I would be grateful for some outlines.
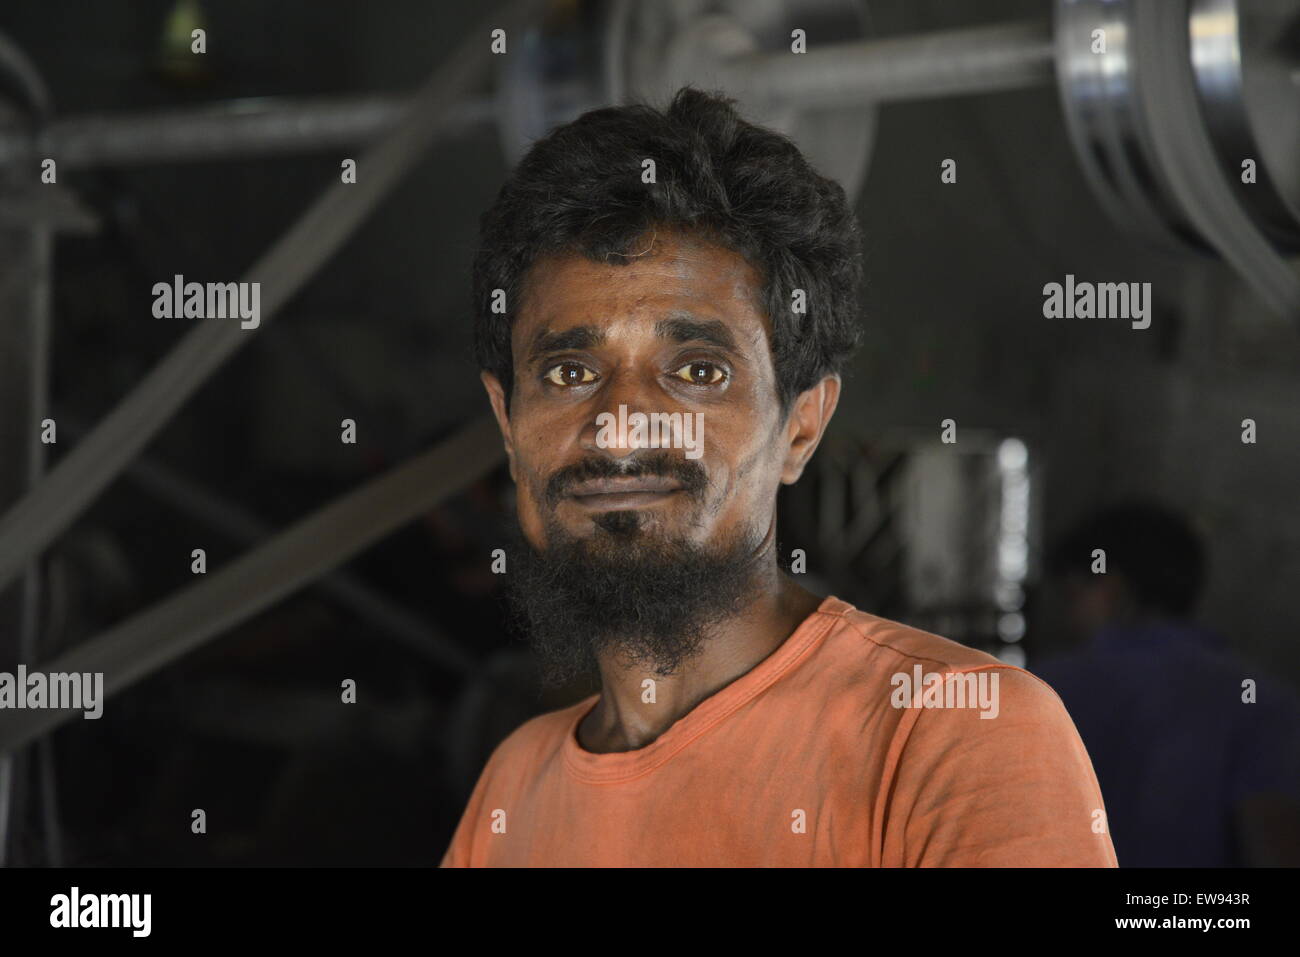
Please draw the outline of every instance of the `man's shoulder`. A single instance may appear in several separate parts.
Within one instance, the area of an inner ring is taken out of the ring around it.
[[[920,664],[928,670],[949,670],[956,671],[990,667],[1015,668],[994,656],[941,636],[901,622],[872,614],[839,599],[829,598],[819,611],[836,619],[827,637],[827,649],[832,657],[843,657],[870,669],[885,668],[892,669],[901,664]]]
[[[926,630],[864,611],[842,600],[831,598],[824,603],[819,613],[829,615],[836,619],[829,629],[816,665],[830,682],[850,688],[859,695],[865,687],[882,691],[895,688],[901,674],[913,679],[919,667],[922,676],[990,672],[995,674],[1003,692],[1038,708],[1054,711],[1060,706],[1060,698],[1047,682],[1021,667],[1002,660],[993,655]]]

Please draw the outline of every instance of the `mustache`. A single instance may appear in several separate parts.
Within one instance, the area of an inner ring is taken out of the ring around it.
[[[576,483],[596,479],[622,477],[660,477],[673,479],[680,483],[687,495],[698,496],[708,487],[708,477],[703,467],[696,462],[678,458],[665,451],[658,451],[618,461],[607,457],[592,456],[555,471],[546,482],[545,499],[550,507],[555,507]]]

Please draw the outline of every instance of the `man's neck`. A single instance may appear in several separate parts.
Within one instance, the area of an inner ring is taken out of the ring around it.
[[[611,658],[601,657],[600,665],[602,690],[598,704],[577,728],[578,742],[587,751],[603,754],[644,748],[705,699],[744,675],[773,653],[823,601],[798,585],[773,566],[771,576],[752,603],[714,629],[697,655],[686,662],[678,673],[661,678],[644,669],[626,668]],[[652,695],[644,684],[647,678],[654,680]]]

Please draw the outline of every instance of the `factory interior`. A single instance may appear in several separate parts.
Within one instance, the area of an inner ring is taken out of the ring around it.
[[[778,541],[806,555],[805,587],[985,651],[1055,682],[1090,638],[1061,556],[1107,508],[1165,517],[1196,534],[1206,561],[1188,621],[1214,634],[1230,697],[1257,683],[1260,704],[1228,732],[1199,699],[1184,697],[1115,738],[1079,725],[1105,794],[1136,788],[1176,820],[1193,793],[1231,791],[1237,809],[1227,838],[1190,813],[1176,847],[1141,843],[1134,820],[1112,820],[1120,866],[1300,864],[1300,505],[1300,0],[741,0],[520,2],[165,0],[80,4],[19,1],[0,8],[0,672],[27,665],[106,674],[102,720],[54,711],[0,713],[0,859],[6,866],[435,866],[491,750],[527,718],[578,701],[591,687],[540,690],[526,643],[508,627],[491,553],[507,540],[515,493],[473,356],[470,274],[481,216],[530,142],[584,111],[635,97],[658,101],[685,82],[726,91],[753,120],[784,131],[851,196],[864,238],[863,345],[846,371],[839,409],[803,480],[781,490]],[[261,279],[260,323],[158,316],[154,286],[172,281]],[[1134,679],[1074,676],[1058,687],[1070,711],[1116,714]],[[1076,308],[1085,285],[1121,284],[1126,314]],[[775,68],[795,29],[807,31],[807,62]],[[509,53],[493,57],[485,37],[494,24],[507,30]],[[1199,771],[1170,770],[1178,750],[1200,756]],[[355,681],[355,704],[339,707],[340,682]],[[190,828],[195,807],[207,812],[203,839]]]

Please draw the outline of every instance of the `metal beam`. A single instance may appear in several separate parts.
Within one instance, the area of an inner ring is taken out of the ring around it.
[[[488,415],[463,428],[438,446],[296,523],[263,545],[127,621],[39,666],[43,672],[104,673],[103,695],[113,695],[195,649],[324,574],[380,538],[429,509],[488,472],[504,459],[503,443],[494,418]],[[81,715],[81,711],[48,709],[8,710],[0,714],[0,755],[24,745],[50,730]]]
[[[0,589],[13,580],[26,564],[74,521],[205,381],[255,332],[226,321],[202,321],[50,473],[42,483],[0,519]],[[272,317],[337,250],[394,185],[415,164],[432,139],[439,123],[488,65],[490,32],[497,28],[521,32],[541,4],[541,0],[514,0],[484,19],[416,94],[398,126],[359,158],[356,184],[335,182],[244,276],[243,281],[261,283],[261,319]]]
[[[23,230],[0,229],[0,498],[0,505],[14,502],[38,483],[44,466],[45,448],[39,440],[40,420],[47,415],[52,231],[48,225],[40,223]],[[16,664],[36,660],[38,650],[40,594],[40,568],[34,559],[18,570],[22,576],[8,588],[0,586],[0,670],[10,671]],[[14,754],[0,755],[0,866],[10,864],[12,823],[19,828],[35,818],[27,804],[37,791],[31,786],[35,755]],[[47,835],[54,835],[51,807],[45,805]]]
[[[0,506],[6,507],[36,485],[44,468],[45,449],[39,438],[39,420],[47,414],[50,336],[50,295],[54,224],[60,217],[48,215],[50,208],[39,205],[22,211],[37,214],[21,222],[9,221],[0,211],[0,452]],[[21,836],[23,826],[35,817],[26,806],[34,795],[40,802],[48,864],[61,864],[61,847],[50,744],[46,741],[35,755],[14,753],[0,755],[0,867],[14,863],[16,844],[10,836],[15,821]],[[40,634],[40,569],[35,559],[26,566],[21,582],[8,589],[0,583],[0,669],[37,657]],[[0,124],[43,124],[52,109],[49,91],[34,65],[10,39],[0,34],[0,75],[11,81],[5,86],[22,97],[17,105],[0,99]],[[24,180],[15,169],[0,167],[0,210],[22,205],[13,201]],[[41,197],[57,210],[65,194]]]
[[[47,156],[56,160],[61,170],[103,166],[124,166],[189,161],[210,161],[306,152],[367,143],[392,129],[412,103],[409,94],[322,98],[249,98],[193,108],[81,115],[55,121],[35,135],[12,130],[0,133],[0,164],[30,162]],[[495,118],[495,99],[481,95],[449,105],[434,125],[436,135],[445,135]]]
[[[475,659],[435,626],[374,589],[355,576],[340,571],[322,577],[315,584],[325,594],[426,660],[464,677],[477,671]],[[154,499],[167,504],[241,544],[249,547],[270,537],[272,531],[253,514],[174,470],[141,456],[125,471],[125,478],[149,493]]]
[[[330,98],[249,98],[193,108],[81,115],[54,121],[35,135],[13,130],[0,132],[0,165],[53,157],[63,169],[229,159],[312,151],[364,143],[392,129],[411,99],[401,94]],[[1047,22],[1028,22],[829,45],[795,57],[785,53],[744,56],[719,67],[727,86],[763,97],[808,108],[833,108],[878,102],[985,93],[1036,85],[1052,80],[1054,49]],[[435,126],[439,136],[498,119],[498,102],[494,95],[478,95],[450,105]]]
[[[1007,24],[831,45],[795,56],[786,51],[745,56],[719,66],[718,74],[727,89],[744,90],[747,96],[812,109],[826,109],[860,105],[866,102],[885,102],[986,93],[1050,83],[1055,74],[1055,50],[1050,24],[1045,21]]]

